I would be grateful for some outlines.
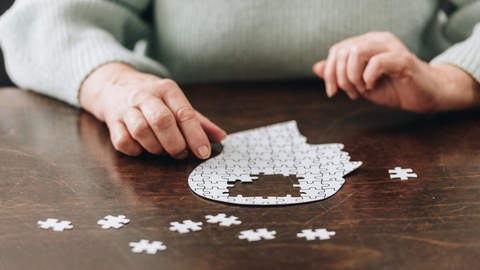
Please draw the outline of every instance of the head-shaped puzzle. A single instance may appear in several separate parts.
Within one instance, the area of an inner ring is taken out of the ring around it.
[[[295,121],[290,121],[236,133],[229,135],[223,142],[223,151],[218,155],[204,162],[195,168],[191,173],[188,180],[189,186],[193,192],[202,197],[212,200],[234,204],[247,205],[279,205],[296,204],[323,200],[335,194],[345,182],[343,177],[363,164],[358,161],[350,161],[349,153],[342,151],[343,144],[321,144],[315,145],[306,143],[306,138],[300,134]],[[246,197],[241,195],[229,196],[229,190],[236,181],[254,183],[260,173],[269,174],[297,175],[298,183],[293,186],[299,188],[301,196],[264,197],[266,196]]]

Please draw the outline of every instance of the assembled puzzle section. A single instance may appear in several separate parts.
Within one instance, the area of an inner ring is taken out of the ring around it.
[[[202,197],[213,200],[227,203],[245,205],[284,205],[311,202],[325,199],[335,194],[341,187],[345,181],[343,177],[363,164],[358,161],[351,162],[348,153],[343,151],[343,144],[322,144],[314,145],[306,143],[306,138],[300,134],[295,121],[290,121],[236,133],[229,135],[223,142],[223,151],[219,155],[204,162],[195,168],[190,175],[188,180],[189,186],[193,192]],[[258,196],[252,197],[239,195],[235,196],[229,196],[229,188],[233,187],[236,180],[245,183],[255,183],[259,174],[268,174],[296,175],[299,183],[293,186],[300,189],[301,197],[288,195],[277,197]]]

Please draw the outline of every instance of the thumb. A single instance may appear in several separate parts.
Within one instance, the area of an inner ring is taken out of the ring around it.
[[[410,53],[407,54],[395,52],[387,52],[385,53],[381,53],[372,57],[365,68],[363,75],[367,90],[372,90],[379,79],[384,75],[395,77],[403,73],[407,70],[411,68],[414,58]]]

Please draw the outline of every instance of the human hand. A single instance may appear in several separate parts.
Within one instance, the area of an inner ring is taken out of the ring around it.
[[[350,99],[354,100],[361,96],[377,104],[417,112],[428,112],[446,110],[462,109],[474,106],[480,103],[479,93],[480,89],[479,83],[465,71],[453,65],[445,64],[431,65],[415,57],[397,37],[387,32],[371,32],[366,34],[350,38],[340,42],[331,47],[327,59],[316,63],[313,67],[314,73],[325,80],[326,92],[329,97],[334,96],[340,89],[346,92]]]
[[[167,153],[173,157],[178,159],[187,158],[189,148],[198,158],[205,159],[209,157],[211,153],[210,141],[218,142],[226,137],[226,133],[219,127],[193,108],[177,84],[169,79],[162,79],[152,75],[139,72],[127,65],[119,63],[110,63],[102,66],[89,75],[84,82],[80,91],[80,102],[83,108],[88,111],[107,124],[110,132],[110,139],[115,149],[127,155],[134,156],[139,155],[145,150],[153,154]]]

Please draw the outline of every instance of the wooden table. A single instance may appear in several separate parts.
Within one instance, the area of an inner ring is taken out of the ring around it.
[[[86,113],[50,99],[25,91],[6,89],[0,91],[0,269],[317,269],[321,268],[342,269],[471,269],[480,267],[480,111],[473,111],[423,116],[379,107],[363,101],[350,102],[344,96],[326,99],[321,82],[286,82],[282,83],[260,83],[197,85],[183,87],[195,107],[230,132],[235,132],[274,123],[295,119],[310,143],[343,143],[353,160],[363,161],[363,166],[347,177],[344,187],[333,197],[321,202],[281,207],[248,207],[228,205],[203,199],[193,194],[188,188],[187,177],[200,161],[193,159],[178,161],[148,155],[132,158],[116,153],[110,144],[106,127]],[[153,255],[131,253],[129,243],[140,239],[161,240],[168,246],[167,250]],[[277,232],[276,240],[249,242],[237,239],[239,231],[264,227]],[[101,230],[96,221],[108,214],[129,216],[132,222],[120,230]],[[55,218],[72,221],[75,229],[61,233],[38,229],[36,222],[48,218]],[[336,231],[336,235],[328,241],[308,241],[296,237],[297,232],[309,228],[325,228]],[[169,231],[169,222],[186,220],[204,221],[203,230],[183,235]],[[219,213],[238,216],[242,221],[242,225],[227,227],[205,223],[205,215]],[[412,168],[419,178],[406,181],[389,179],[388,170],[397,166]],[[268,187],[274,193],[278,187]]]

